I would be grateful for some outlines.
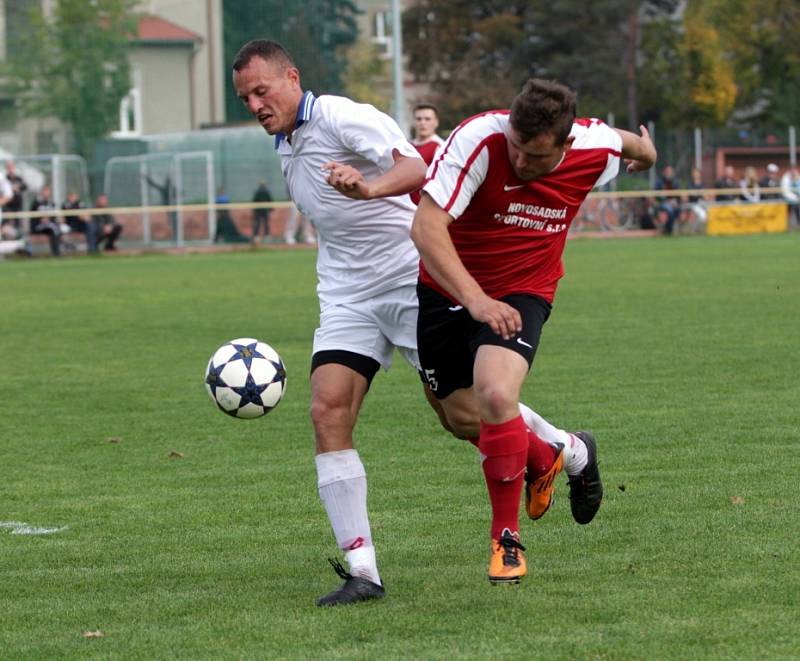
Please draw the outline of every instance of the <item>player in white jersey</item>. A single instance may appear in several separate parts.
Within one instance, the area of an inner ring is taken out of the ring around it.
[[[318,233],[318,292],[320,300],[320,325],[314,336],[311,382],[312,398],[311,415],[315,433],[319,493],[328,513],[338,545],[343,550],[351,572],[332,562],[345,583],[317,601],[318,605],[334,605],[382,597],[384,592],[377,568],[366,505],[366,475],[352,438],[353,427],[371,381],[380,367],[389,368],[394,347],[418,370],[416,344],[418,255],[409,237],[414,208],[407,193],[420,187],[425,180],[426,165],[392,119],[370,106],[333,96],[316,96],[301,89],[299,74],[287,52],[276,42],[257,40],[244,45],[233,61],[233,77],[238,96],[270,135],[274,135],[290,194],[298,209],[313,221]],[[521,407],[527,423],[540,429],[551,426],[526,407]],[[426,388],[428,398],[446,429],[450,429],[439,404]]]
[[[384,590],[377,568],[366,505],[367,493],[365,469],[353,444],[352,433],[362,402],[378,368],[389,368],[395,347],[418,370],[416,347],[417,302],[415,289],[419,257],[409,237],[414,208],[407,194],[421,187],[427,166],[393,120],[371,106],[334,96],[316,96],[302,90],[298,71],[288,53],[275,41],[257,40],[244,44],[233,62],[233,80],[238,95],[269,135],[273,134],[290,194],[299,211],[313,221],[320,242],[317,262],[320,323],[314,337],[311,380],[311,417],[315,432],[318,487],[340,548],[344,551],[350,571],[331,561],[345,583],[316,601],[321,607],[383,597]]]

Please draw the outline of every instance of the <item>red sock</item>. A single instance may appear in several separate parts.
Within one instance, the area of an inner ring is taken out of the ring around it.
[[[534,478],[544,474],[551,468],[557,457],[557,449],[542,439],[532,431],[528,429],[528,440],[527,463],[528,479]]]
[[[499,424],[489,424],[481,421],[479,447],[480,452],[484,457],[482,465],[492,508],[491,539],[499,539],[505,527],[514,532],[519,532],[519,511],[521,490],[523,485],[528,446],[527,429],[520,415],[512,420]]]

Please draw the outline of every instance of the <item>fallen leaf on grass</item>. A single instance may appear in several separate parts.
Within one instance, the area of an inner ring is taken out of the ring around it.
[[[93,631],[83,631],[83,637],[88,639],[95,638],[100,638],[104,637],[104,633],[99,630]]]
[[[110,443],[115,444],[120,443],[122,439],[119,437],[113,436],[107,438],[107,442]]]
[[[175,458],[179,459],[184,458],[184,455],[177,451],[173,450],[167,455],[171,458]]]
[[[742,505],[745,503],[745,499],[743,497],[739,496],[732,496],[731,499],[731,503],[734,505]]]

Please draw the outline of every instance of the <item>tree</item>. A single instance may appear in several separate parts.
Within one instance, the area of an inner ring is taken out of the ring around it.
[[[417,80],[429,84],[435,97],[428,99],[437,105],[443,126],[452,126],[471,114],[493,107],[506,107],[526,78],[527,72],[519,45],[524,41],[524,21],[521,7],[497,1],[475,3],[468,0],[421,0],[405,12],[403,18],[404,50],[408,57],[408,68]]]
[[[800,122],[800,92],[796,81],[800,78],[800,44],[795,36],[800,32],[800,5],[794,0],[764,0],[756,4],[745,0],[689,0],[682,14],[651,23],[646,29],[640,54],[644,61],[641,98],[646,99],[652,116],[664,119],[669,125],[688,127],[692,126],[729,125],[751,127],[795,124]]]
[[[347,66],[343,74],[344,94],[362,103],[368,103],[388,114],[391,109],[391,96],[383,92],[375,83],[380,80],[390,81],[389,61],[381,56],[381,48],[374,43],[366,47],[362,45],[350,47],[347,52]]]
[[[224,54],[227,69],[241,46],[248,41],[258,38],[268,38],[279,42],[290,52],[301,73],[302,86],[317,93],[340,93],[344,92],[343,73],[347,65],[345,54],[347,47],[354,43],[358,34],[356,18],[360,11],[352,0],[254,0],[244,3],[239,0],[223,0]],[[251,117],[236,96],[231,85],[226,85],[226,112],[229,120],[245,120]]]
[[[777,123],[782,124],[797,124],[800,120],[800,101],[797,82],[800,78],[800,43],[796,37],[800,32],[800,4],[795,0],[763,0],[757,3],[740,0],[691,0],[690,5],[704,5],[710,23],[719,31],[726,55],[734,71],[738,94],[733,118],[738,123],[749,125]]]
[[[489,107],[507,107],[528,77],[542,77],[560,80],[579,91],[579,113],[604,117],[610,112],[627,123],[637,122],[637,53],[640,18],[673,12],[678,0],[600,0],[590,3],[579,0],[562,0],[556,3],[535,3],[522,0],[419,0],[404,15],[404,41],[410,69],[417,80],[428,83],[438,94],[437,101],[445,126]]]
[[[734,109],[737,97],[737,88],[730,60],[723,46],[723,41],[718,31],[711,22],[702,4],[688,5],[682,16],[661,18],[646,25],[640,53],[644,63],[641,76],[641,96],[645,101],[645,110],[650,118],[676,128],[724,125]]]
[[[44,16],[38,3],[30,11],[27,18],[30,29],[23,38],[16,37],[5,70],[9,90],[15,98],[20,114],[39,117],[56,117],[70,127],[77,152],[86,157],[90,156],[95,141],[108,133],[117,125],[121,100],[130,91],[130,76],[128,56],[129,36],[135,32],[136,24],[132,13],[137,0],[58,0],[53,7],[52,15]]]

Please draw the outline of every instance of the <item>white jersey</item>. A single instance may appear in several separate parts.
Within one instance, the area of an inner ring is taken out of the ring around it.
[[[419,154],[390,117],[368,104],[360,104],[343,97],[324,95],[317,98],[307,91],[300,106],[297,125],[291,136],[291,143],[280,135],[276,137],[276,147],[291,198],[301,213],[311,219],[317,231],[319,247],[317,265],[320,305],[360,301],[401,286],[414,285],[418,274],[418,254],[410,238],[410,228],[415,208],[408,195],[364,201],[351,199],[343,195],[325,181],[327,174],[320,169],[329,160],[349,165],[359,170],[368,182],[394,166],[393,150],[406,157],[419,158]]]

